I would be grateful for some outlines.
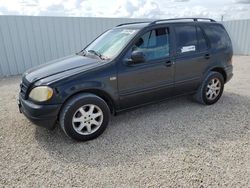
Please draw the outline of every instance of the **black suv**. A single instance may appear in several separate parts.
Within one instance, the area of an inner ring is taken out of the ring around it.
[[[176,96],[193,94],[198,102],[208,105],[213,104],[218,101],[223,92],[224,84],[232,78],[232,57],[233,53],[231,41],[223,25],[211,19],[197,18],[183,18],[179,19],[158,20],[151,22],[138,22],[121,24],[112,29],[105,32],[97,38],[81,51],[74,55],[55,60],[27,71],[23,76],[19,98],[19,107],[21,112],[34,123],[50,129],[54,128],[57,121],[68,136],[74,139],[83,141],[93,139],[102,134],[109,122],[110,114],[116,114],[120,112],[154,102],[161,101]]]

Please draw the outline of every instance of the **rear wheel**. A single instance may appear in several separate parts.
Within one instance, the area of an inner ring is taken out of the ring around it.
[[[109,121],[110,111],[108,106],[104,100],[97,96],[92,94],[79,94],[74,97],[67,102],[64,106],[61,112],[60,117],[60,125],[64,132],[70,137],[76,140],[85,141],[93,139],[97,137],[103,133],[107,126]]]
[[[220,98],[223,92],[224,86],[224,79],[222,75],[220,73],[216,72],[210,72],[207,76],[203,81],[196,94],[195,97],[198,102],[208,105],[211,105],[217,102]]]

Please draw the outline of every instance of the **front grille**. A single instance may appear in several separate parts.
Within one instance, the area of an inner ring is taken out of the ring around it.
[[[30,85],[23,80],[21,84],[20,85],[20,93],[23,98],[26,99],[27,97],[29,86]]]

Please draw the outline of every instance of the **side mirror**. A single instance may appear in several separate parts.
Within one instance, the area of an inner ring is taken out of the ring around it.
[[[138,63],[146,61],[145,60],[145,54],[141,51],[133,51],[131,55],[131,59],[134,63]]]

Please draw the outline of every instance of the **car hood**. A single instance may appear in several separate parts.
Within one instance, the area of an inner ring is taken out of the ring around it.
[[[100,61],[101,60],[89,58],[84,56],[75,55],[71,55],[66,57],[54,60],[39,66],[30,69],[24,73],[25,79],[31,83],[32,83],[41,79],[58,74],[62,74],[64,72],[68,72],[76,69],[79,71],[80,68],[83,71],[96,67],[101,64]]]

